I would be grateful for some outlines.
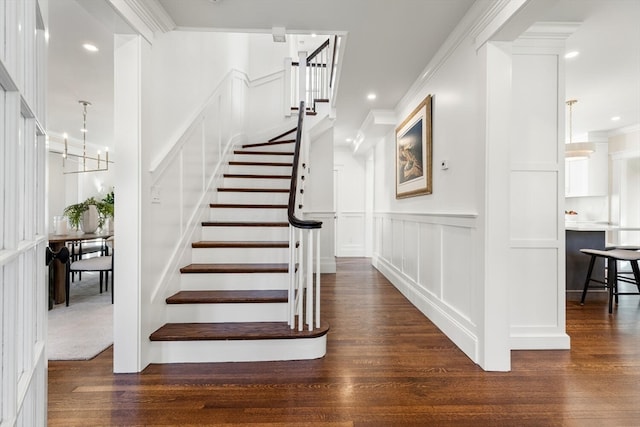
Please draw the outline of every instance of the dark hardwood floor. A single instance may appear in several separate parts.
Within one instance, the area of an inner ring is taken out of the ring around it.
[[[319,360],[291,362],[152,365],[139,374],[111,374],[112,350],[108,349],[91,361],[49,362],[48,421],[50,426],[142,425],[147,426],[221,425],[294,426],[630,426],[640,426],[640,299],[636,296],[620,297],[620,306],[609,316],[605,297],[590,294],[585,307],[574,301],[567,301],[567,328],[572,340],[571,351],[513,351],[512,371],[507,373],[484,372],[459,350],[364,259],[339,259],[337,275],[323,275],[322,303],[323,317],[331,326],[326,357]]]

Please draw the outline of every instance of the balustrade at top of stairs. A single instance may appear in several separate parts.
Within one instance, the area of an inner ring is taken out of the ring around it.
[[[247,144],[235,150],[218,192],[218,201],[210,205],[210,219],[202,223],[202,240],[192,243],[192,263],[181,268],[181,291],[167,298],[166,324],[151,334],[151,360],[155,363],[248,361],[313,359],[324,356],[326,349],[326,335],[330,326],[324,322],[309,330],[300,330],[290,324],[289,292],[290,246],[288,215],[287,211],[293,165],[295,140],[289,136],[298,129],[293,129],[264,143]]]

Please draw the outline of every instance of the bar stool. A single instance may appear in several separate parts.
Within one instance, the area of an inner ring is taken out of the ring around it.
[[[640,246],[630,245],[610,245],[606,246],[606,250],[619,249],[634,251],[640,251]],[[636,282],[631,278],[627,277],[630,273],[626,271],[620,271],[620,269],[617,269],[617,280],[625,282],[634,284]]]
[[[581,252],[591,256],[588,270],[581,299],[581,305],[584,305],[590,282],[595,282],[603,284],[604,288],[608,289],[609,297],[609,313],[612,313],[613,300],[618,303],[618,295],[640,295],[640,270],[637,263],[640,259],[640,252],[626,249],[599,250],[593,249],[580,249]],[[638,288],[638,292],[619,292],[617,285],[618,280],[617,265],[617,261],[626,261],[630,262],[635,280],[630,283],[635,283]],[[607,277],[606,281],[595,279],[591,277],[595,261],[597,257],[602,257],[607,259]]]

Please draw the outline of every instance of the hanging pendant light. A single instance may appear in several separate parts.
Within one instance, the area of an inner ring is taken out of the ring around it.
[[[68,150],[68,142],[66,132],[64,135],[64,140],[63,165],[64,167],[64,160],[70,157],[81,159],[82,165],[82,169],[70,171],[65,171],[64,174],[73,174],[89,172],[107,171],[109,167],[109,163],[114,163],[109,160],[109,153],[108,148],[105,150],[107,158],[101,159],[101,152],[97,150],[97,157],[87,156],[86,138],[87,130],[87,107],[92,104],[88,101],[80,100],[79,102],[83,107],[83,126],[81,129],[83,136],[82,155],[71,154]],[[87,169],[87,160],[95,161],[96,167]]]
[[[565,158],[568,160],[576,160],[589,158],[591,154],[595,151],[595,144],[588,142],[573,142],[572,129],[572,110],[573,104],[577,103],[577,100],[573,99],[565,101],[569,108],[569,142],[565,144]]]

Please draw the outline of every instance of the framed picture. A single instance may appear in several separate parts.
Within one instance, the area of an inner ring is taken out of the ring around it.
[[[396,199],[411,197],[432,193],[432,95],[428,95],[422,102],[396,129]]]

